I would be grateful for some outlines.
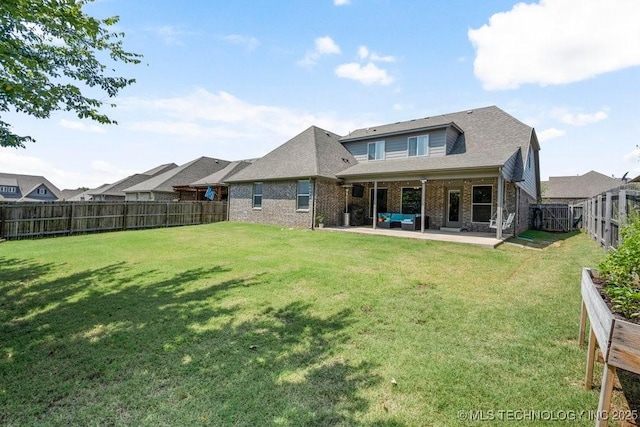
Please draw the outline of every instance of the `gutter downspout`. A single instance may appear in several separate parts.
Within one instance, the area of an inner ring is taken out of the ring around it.
[[[378,184],[378,180],[374,181],[374,187],[373,208],[373,229],[375,230],[377,227],[377,216],[378,218],[377,208],[378,200],[377,196]]]
[[[426,209],[425,205],[426,199],[426,184],[427,180],[428,179],[424,178],[420,180],[422,185],[421,194],[421,233],[425,233],[425,219]]]
[[[231,190],[230,186],[228,186],[227,201],[227,221],[230,221],[230,211],[231,193],[230,189]],[[220,192],[222,193],[222,188]]]
[[[497,197],[496,228],[496,239],[502,239],[503,210],[504,186],[504,179],[502,175],[502,169],[501,166],[498,170],[498,193]]]
[[[317,195],[317,191],[316,180],[314,180],[310,176],[309,181],[313,186],[313,202],[311,205],[312,209],[311,210],[311,230],[315,229],[315,218],[316,214],[315,213],[317,208],[316,205]]]

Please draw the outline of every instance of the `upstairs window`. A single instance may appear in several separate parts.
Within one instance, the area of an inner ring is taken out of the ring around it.
[[[428,134],[423,136],[411,137],[408,138],[408,156],[411,157],[420,156],[424,156],[428,155],[429,138]]]
[[[368,143],[368,160],[384,160],[385,154],[385,141],[377,141],[375,142]]]
[[[310,192],[310,180],[300,180],[297,184],[297,210],[309,210]]]
[[[11,186],[0,186],[0,193],[16,193],[17,191],[17,187]]]
[[[47,193],[47,189],[45,188],[38,188],[37,190],[37,194],[40,195],[46,195]]]
[[[261,183],[254,183],[253,186],[253,208],[256,209],[261,209],[262,205],[263,184]]]

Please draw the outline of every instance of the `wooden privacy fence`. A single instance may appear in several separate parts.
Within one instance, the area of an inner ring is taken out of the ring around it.
[[[111,231],[191,225],[217,222],[227,220],[227,203],[206,201],[190,202],[63,202],[41,203],[16,203],[0,204],[0,239],[17,239]]]
[[[640,206],[640,191],[621,188],[604,193],[579,203],[572,205],[572,208],[581,210],[583,219],[582,227],[584,231],[598,242],[602,246],[607,250],[612,247],[617,247],[621,241],[621,237],[619,233],[620,228],[625,224],[628,214],[633,210],[637,211]]]
[[[565,232],[579,228],[579,213],[574,209],[565,203],[554,203],[552,204],[533,204],[529,205],[529,228],[539,230],[555,232]]]

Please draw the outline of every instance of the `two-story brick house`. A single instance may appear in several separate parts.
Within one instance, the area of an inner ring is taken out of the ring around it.
[[[316,213],[321,212],[327,217],[326,224],[340,226],[345,210],[360,210],[374,228],[379,212],[393,212],[422,215],[430,230],[443,228],[474,231],[491,231],[490,221],[501,224],[510,213],[514,219],[507,230],[496,227],[496,234],[522,232],[528,226],[528,205],[540,198],[539,147],[535,130],[496,107],[483,108],[356,130],[343,138],[315,127],[288,142],[229,179],[231,196],[230,219],[235,220],[312,227]],[[298,209],[301,193],[309,207],[305,210]],[[312,145],[307,137],[319,132],[319,136]],[[316,165],[332,165],[319,173]],[[421,230],[427,226],[422,218]]]

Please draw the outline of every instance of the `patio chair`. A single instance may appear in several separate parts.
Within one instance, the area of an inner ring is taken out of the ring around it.
[[[513,221],[515,217],[515,213],[508,213],[506,220],[503,215],[502,228],[501,226],[502,230],[505,230],[511,227]],[[493,229],[497,229],[497,212],[490,220],[489,227]]]

